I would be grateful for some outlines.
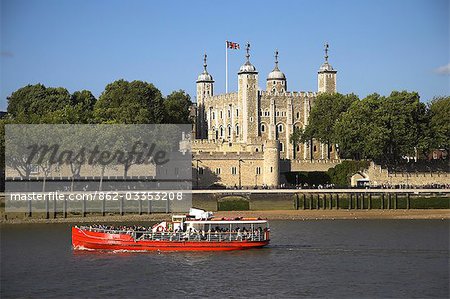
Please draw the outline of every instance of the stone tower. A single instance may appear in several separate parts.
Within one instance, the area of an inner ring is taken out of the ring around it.
[[[196,129],[196,139],[206,139],[208,130],[207,126],[206,113],[204,104],[205,102],[205,98],[213,96],[213,92],[214,82],[213,77],[208,73],[207,68],[207,56],[205,52],[204,57],[204,65],[203,63],[204,68],[203,73],[200,74],[196,82],[197,84],[197,96]]]
[[[239,104],[242,108],[242,142],[250,142],[258,136],[259,111],[258,102],[258,73],[255,67],[250,63],[249,56],[250,44],[247,42],[246,50],[247,54],[246,55],[247,61],[240,68],[238,75],[238,100]]]
[[[286,91],[287,91],[287,85],[286,78],[283,72],[280,71],[278,67],[278,50],[276,50],[275,53],[275,66],[272,72],[270,72],[267,78],[266,89],[269,92],[275,92],[282,93]]]
[[[318,72],[318,92],[336,93],[336,75],[337,71],[333,69],[333,68],[328,62],[328,51],[329,45],[325,43],[325,61],[320,68]]]
[[[264,154],[263,152],[264,164],[263,181],[266,186],[273,188],[277,188],[279,184],[279,142],[276,140],[266,140],[264,144]]]

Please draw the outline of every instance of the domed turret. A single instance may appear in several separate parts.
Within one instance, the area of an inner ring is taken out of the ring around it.
[[[325,50],[324,48],[325,54],[325,61],[321,66],[318,71],[318,92],[322,92],[335,93],[336,91],[336,75],[337,71],[329,64],[328,59],[328,51],[329,45],[325,43]]]
[[[214,82],[213,77],[208,73],[207,68],[207,62],[206,64],[207,59],[207,55],[205,53],[204,58],[204,62],[203,67],[204,65],[204,71],[198,76],[197,83],[202,82]]]
[[[204,69],[203,73],[199,75],[196,82],[197,88],[197,97],[196,95],[197,103],[195,129],[195,138],[200,139],[207,138],[208,134],[207,130],[208,130],[207,124],[205,116],[205,100],[213,95],[214,83],[213,77],[208,73],[207,68],[207,56],[208,55],[204,54]]]
[[[246,49],[247,53],[246,56],[247,60],[240,68],[238,74],[244,74],[246,73],[253,74],[257,73],[257,71],[255,67],[251,64],[249,60],[250,55],[249,53],[250,45],[248,42],[247,45]]]
[[[329,61],[327,61],[323,63],[319,69],[319,72],[334,71],[333,67],[327,62]]]
[[[267,78],[266,90],[268,91],[275,92],[275,91],[279,92],[283,92],[287,90],[286,77],[284,73],[279,70],[278,65],[278,50],[276,50],[275,53],[275,66],[272,72],[270,72]]]

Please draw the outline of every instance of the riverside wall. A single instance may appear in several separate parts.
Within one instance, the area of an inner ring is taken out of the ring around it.
[[[274,189],[270,190],[192,190],[192,206],[214,212],[232,210],[265,211],[275,210],[279,211],[298,210],[366,210],[377,209],[384,210],[407,209],[450,209],[450,189],[318,189],[298,190],[294,189]],[[157,213],[143,209],[139,211],[130,212],[125,208],[114,212],[102,213],[91,213],[87,211],[74,213],[70,212],[55,212],[50,208],[45,212],[9,213],[5,212],[4,194],[0,199],[1,220],[42,218],[49,219],[79,217],[96,217],[120,215],[129,215],[164,214],[164,212]]]

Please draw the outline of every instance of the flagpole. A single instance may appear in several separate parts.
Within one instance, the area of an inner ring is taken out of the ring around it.
[[[226,91],[227,94],[228,92],[228,41],[226,41],[226,61],[225,59],[226,67],[226,78],[225,82],[226,86],[225,85]]]

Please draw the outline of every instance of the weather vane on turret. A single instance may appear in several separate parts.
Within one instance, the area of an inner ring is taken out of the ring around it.
[[[249,61],[250,53],[249,55],[250,48],[250,44],[248,41],[246,45],[246,50],[247,54],[246,55],[247,61]]]
[[[325,48],[324,52],[325,50],[325,61],[328,62],[328,51],[329,45],[327,42],[324,46]]]
[[[278,68],[278,55],[279,53],[277,49],[275,51],[275,56],[274,54],[275,60],[275,68]]]
[[[204,57],[203,61],[204,59],[204,65],[203,63],[205,73],[207,70],[207,55],[205,52]]]

